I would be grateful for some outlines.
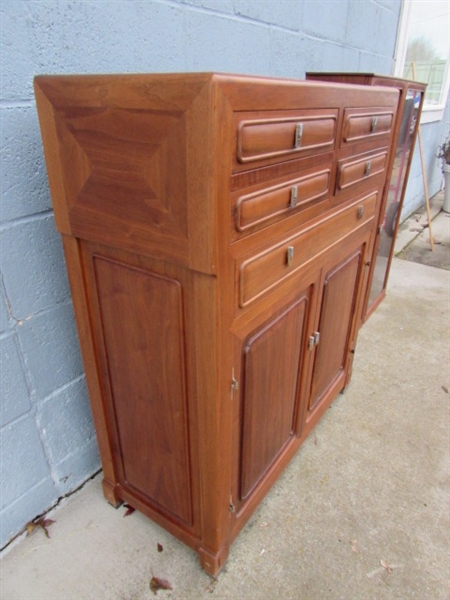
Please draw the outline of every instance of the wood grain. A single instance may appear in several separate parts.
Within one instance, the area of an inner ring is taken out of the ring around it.
[[[57,227],[62,232],[86,374],[104,473],[104,494],[112,504],[127,501],[197,551],[203,569],[215,576],[225,563],[232,542],[330,403],[348,381],[367,276],[365,261],[379,219],[399,92],[387,87],[288,80],[208,73],[200,74],[53,76],[36,77],[35,90]],[[360,176],[368,155],[376,162],[373,176]],[[320,329],[321,340],[317,348],[308,341]],[[297,205],[291,203],[292,186],[297,188]],[[378,131],[372,131],[376,115]]]

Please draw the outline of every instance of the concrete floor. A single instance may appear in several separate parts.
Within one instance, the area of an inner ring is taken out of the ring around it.
[[[137,512],[123,519],[125,508],[113,509],[102,498],[99,475],[46,516],[56,521],[49,527],[50,539],[39,529],[12,544],[2,557],[0,597],[4,600],[140,600],[154,598],[148,584],[152,575],[168,580],[174,590],[158,591],[158,597],[184,600],[208,598],[242,600],[294,599],[299,600],[450,600],[450,341],[450,271],[394,258],[387,297],[360,332],[351,385],[339,396],[234,543],[227,563],[216,582],[201,570],[195,553]],[[442,212],[437,219],[450,219]]]
[[[435,248],[431,249],[430,236],[427,214],[425,206],[418,210],[400,226],[395,245],[395,254],[398,258],[450,270],[450,213],[441,211],[443,203],[443,191],[434,196],[430,201],[430,213],[432,218],[431,229]]]

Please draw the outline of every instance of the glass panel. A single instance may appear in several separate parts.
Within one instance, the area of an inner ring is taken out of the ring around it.
[[[380,234],[376,260],[373,271],[368,307],[372,305],[384,289],[386,276],[389,266],[395,240],[394,236],[399,216],[399,210],[403,196],[410,159],[412,145],[414,138],[421,97],[420,91],[409,90],[406,95],[399,136],[389,188],[384,217]]]
[[[438,0],[416,0],[410,4],[410,22],[407,48],[403,74],[404,79],[415,80],[428,84],[425,96],[425,102],[427,106],[439,105],[443,103],[443,96],[449,53],[450,21],[450,3]],[[413,67],[413,62],[415,66],[415,73]]]

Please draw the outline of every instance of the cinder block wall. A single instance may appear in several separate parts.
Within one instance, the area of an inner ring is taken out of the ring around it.
[[[32,87],[33,76],[42,73],[221,71],[302,78],[307,70],[360,70],[391,74],[400,4],[400,0],[274,0],[118,0],[111,2],[42,0],[38,2],[3,0],[1,7],[1,189],[2,193],[0,279],[1,421],[1,546],[22,530],[27,522],[53,505],[62,495],[71,492],[100,467],[77,341],[61,243],[55,230]]]

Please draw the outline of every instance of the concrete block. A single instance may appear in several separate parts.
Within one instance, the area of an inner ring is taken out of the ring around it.
[[[190,11],[186,15],[186,29],[187,67],[189,71],[202,70],[214,70],[247,74],[267,74],[270,60],[270,33],[268,28],[261,25],[257,25],[247,22],[243,22],[208,13],[194,13]]]
[[[382,10],[380,6],[375,3],[371,0],[359,1],[361,0],[348,0],[347,20],[347,24],[345,41],[347,45],[370,52],[375,52],[378,46],[378,42],[377,38],[378,32],[378,13]]]
[[[310,68],[306,58],[307,50],[310,40],[307,40],[298,34],[279,30],[280,29],[271,29],[270,75],[274,76],[293,78],[304,78],[306,70],[322,70],[320,61],[320,67]]]
[[[183,8],[159,2],[136,1],[130,2],[56,2],[46,0],[28,4],[32,22],[31,40],[37,57],[36,72],[56,73],[129,72],[149,72],[185,70],[184,59]]]
[[[215,11],[220,12],[232,14],[234,11],[233,0],[182,0],[182,3]]]
[[[344,70],[342,67],[344,61],[343,57],[345,48],[341,45],[336,43],[325,42],[321,42],[322,52],[322,69],[329,71],[340,71]]]
[[[392,74],[392,67],[393,59],[384,55],[376,54],[367,52],[359,51],[359,63],[358,70],[362,72],[372,72],[377,74],[388,75]]]
[[[30,397],[30,392],[25,373],[25,369],[17,338],[15,333],[12,332],[0,339],[0,363],[1,367],[0,376],[0,383],[2,399],[0,406],[0,427],[2,427],[30,410],[31,406]]]
[[[0,508],[4,509],[14,502],[18,501],[21,496],[27,493],[32,488],[50,477],[50,468],[36,427],[36,423],[33,415],[29,414],[25,417],[8,424],[2,428],[0,443],[2,460],[0,462],[0,479],[2,483],[2,491]],[[40,504],[38,496],[36,504]]]
[[[4,0],[0,6],[0,19],[2,26],[2,33],[0,41],[1,55],[2,84],[0,88],[0,99],[8,101],[15,101],[32,98],[33,90],[32,85],[33,77],[36,72],[36,63],[33,46],[31,39],[31,31],[32,21],[29,11],[30,3],[11,0]]]
[[[98,451],[97,440],[94,438],[86,442],[85,445],[53,467],[53,474],[58,490],[59,497],[68,493],[76,489],[100,469],[100,459]]]
[[[95,439],[95,435],[87,391],[84,378],[75,381],[50,397],[38,409],[38,420],[52,463],[56,467],[69,457],[78,454]],[[93,472],[98,464],[91,466]]]
[[[235,13],[254,20],[259,21],[289,29],[296,31],[300,30],[302,25],[302,8],[303,2],[293,2],[290,0],[266,0],[262,2],[259,0],[235,0]]]
[[[358,71],[359,65],[359,51],[355,49],[344,46],[342,50],[342,68],[339,70],[350,72]]]
[[[0,511],[1,530],[0,537],[0,548],[3,548],[12,538],[23,530],[28,523],[47,510],[56,502],[57,498],[55,488],[51,477],[48,477],[29,489],[16,501],[10,504]]]
[[[51,205],[41,139],[35,106],[1,107],[0,156],[2,163],[2,176],[0,182],[0,191],[2,198],[1,222],[3,222],[29,215],[49,210]]]
[[[396,14],[399,14],[401,9],[402,0],[376,0],[378,4]]]
[[[320,0],[313,2],[302,2],[303,12],[302,27],[304,32],[321,38],[325,40],[331,40],[340,42],[344,42],[345,38],[347,13],[347,2],[343,1],[337,2],[333,0]]]
[[[396,40],[400,9],[400,3],[398,3],[393,7],[386,7],[382,4],[378,14],[378,19],[377,28],[378,32],[377,37],[376,52],[392,59],[394,55],[395,51]],[[389,72],[385,74],[391,74],[391,70]]]
[[[31,383],[36,392],[37,398],[42,399],[58,388],[66,384],[83,373],[83,369],[73,313],[72,304],[67,303],[35,316],[23,322],[17,329],[20,343],[30,375]]]
[[[59,235],[56,231],[52,214],[46,214],[35,219],[22,222],[16,222],[4,228],[0,233],[0,240],[2,251],[0,258],[0,270],[3,274],[5,287],[12,309],[13,316],[18,320],[23,319],[36,312],[67,300],[70,296],[61,241]]]
[[[0,333],[5,331],[10,328],[13,324],[9,311],[8,301],[7,299],[6,292],[4,288],[3,281],[2,277],[0,275]]]

